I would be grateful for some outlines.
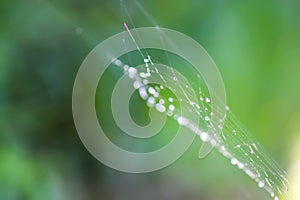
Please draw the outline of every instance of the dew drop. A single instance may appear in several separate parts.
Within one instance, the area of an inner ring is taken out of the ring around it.
[[[129,77],[131,78],[135,78],[137,74],[137,70],[135,68],[131,67],[128,69]]]
[[[118,59],[117,58],[114,62],[115,65],[117,66],[121,66],[122,62]]]
[[[164,106],[160,104],[156,104],[156,109],[160,112],[165,112],[166,109],[165,106]]]
[[[201,140],[205,142],[209,141],[210,137],[209,137],[208,133],[204,132],[200,135]]]
[[[178,117],[177,120],[177,122],[181,125],[187,125],[188,124],[188,120],[186,118],[182,117]]]
[[[153,87],[149,87],[148,90],[149,93],[153,95],[154,94],[156,93],[155,89]]]
[[[144,85],[146,85],[150,82],[146,79],[144,79],[143,82]]]
[[[173,114],[173,112],[169,110],[168,109],[167,114],[168,116],[172,116]]]
[[[238,168],[241,169],[243,169],[244,168],[244,164],[240,162],[238,164]]]
[[[169,109],[170,111],[174,111],[175,110],[175,106],[171,104],[170,106],[169,104]]]
[[[125,72],[127,72],[129,68],[129,66],[128,65],[124,65],[123,69],[124,69]]]
[[[239,161],[235,158],[232,158],[231,160],[231,164],[235,165],[238,164]]]
[[[155,104],[155,98],[153,97],[149,97],[147,101],[148,106],[152,106],[151,107]]]
[[[148,97],[147,91],[146,91],[145,87],[140,87],[139,89],[139,93],[142,99],[146,100]]]
[[[259,180],[258,185],[259,188],[263,188],[265,185],[266,184],[262,181],[260,181]]]
[[[165,103],[164,99],[160,99],[159,102],[160,104],[164,104]]]
[[[216,140],[212,139],[210,142],[212,146],[215,146],[217,144]]]
[[[134,81],[133,85],[135,89],[137,89],[141,87],[142,86],[141,82],[137,81]]]

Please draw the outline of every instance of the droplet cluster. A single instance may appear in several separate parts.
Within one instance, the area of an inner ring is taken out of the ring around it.
[[[259,146],[249,135],[245,134],[243,130],[235,119],[228,106],[224,105],[224,107],[216,109],[216,113],[211,111],[211,98],[203,93],[200,87],[198,101],[192,101],[190,97],[193,88],[187,85],[174,88],[172,85],[180,84],[180,80],[174,73],[170,73],[170,78],[166,77],[162,77],[164,81],[168,80],[169,89],[174,93],[181,91],[184,96],[177,98],[174,96],[164,96],[160,93],[165,90],[166,86],[160,85],[154,86],[149,83],[148,78],[154,73],[159,73],[159,69],[156,68],[149,55],[143,60],[145,67],[145,71],[139,71],[135,68],[123,63],[118,58],[113,58],[112,61],[116,66],[123,68],[124,73],[128,75],[129,78],[133,80],[133,87],[138,90],[140,96],[146,103],[148,107],[155,108],[158,112],[163,113],[172,118],[181,126],[187,127],[193,132],[198,135],[201,140],[208,143],[217,148],[220,153],[229,160],[231,164],[244,172],[248,176],[256,182],[258,187],[266,190],[274,200],[278,200],[280,196],[287,192],[288,185],[288,181],[285,177],[285,173],[281,170],[260,151]],[[187,101],[189,106],[184,108],[191,112],[195,112],[201,121],[202,126],[199,127],[193,120],[180,115],[179,109],[176,105]],[[227,113],[226,118],[220,117],[217,124],[213,123],[211,119],[214,115],[218,115],[219,109],[225,109]]]

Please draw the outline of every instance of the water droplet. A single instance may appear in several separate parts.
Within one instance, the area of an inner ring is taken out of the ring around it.
[[[171,104],[170,106],[169,104],[169,110],[174,111],[175,110],[175,106]]]
[[[153,87],[149,87],[148,90],[149,93],[153,95],[154,94],[156,93],[155,89]]]
[[[207,134],[209,133],[203,132],[200,136],[201,140],[205,142],[209,141],[210,139],[209,135]]]
[[[188,120],[186,118],[182,117],[178,117],[177,120],[177,122],[181,125],[187,125],[188,124]]]
[[[138,75],[142,78],[146,78],[151,76],[151,74],[150,73],[146,73],[142,72]]]
[[[159,102],[160,104],[164,104],[165,103],[164,99],[160,99]]]
[[[137,74],[137,70],[134,68],[133,67],[129,67],[128,71],[129,75],[129,77],[133,79],[134,78],[135,78]]]
[[[117,58],[114,62],[115,65],[117,66],[121,66],[122,64],[122,62],[118,59]]]
[[[168,109],[167,114],[168,116],[172,116],[173,114],[173,112],[169,110]]]
[[[213,140],[210,140],[211,145],[214,146],[217,144],[216,140],[212,139]]]
[[[260,181],[259,180],[258,185],[259,188],[263,188],[265,185],[266,184],[262,181]]]
[[[150,82],[146,79],[144,79],[143,82],[144,85],[146,85]]]
[[[142,99],[146,100],[148,97],[147,91],[146,91],[145,87],[140,87],[139,89],[139,93]]]
[[[160,104],[156,104],[156,109],[160,112],[165,112],[166,109],[165,106],[164,106]]]
[[[128,65],[124,65],[123,69],[124,69],[125,72],[127,72],[129,68],[129,66]]]
[[[238,164],[238,168],[241,169],[243,169],[244,168],[244,164],[240,162]]]
[[[137,81],[134,81],[133,85],[135,89],[137,89],[141,87],[142,86],[141,82]]]
[[[235,158],[232,158],[231,160],[231,164],[235,165],[238,164],[239,161]]]
[[[155,98],[153,97],[149,97],[147,101],[148,106],[152,107],[155,103]]]

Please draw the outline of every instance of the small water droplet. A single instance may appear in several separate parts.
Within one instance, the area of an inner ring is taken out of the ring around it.
[[[169,96],[168,101],[172,103],[174,99],[171,97],[170,98]]]
[[[148,90],[149,93],[153,95],[154,94],[156,93],[155,89],[153,87],[149,87]]]
[[[147,101],[147,105],[151,107],[154,106],[155,102],[155,98],[153,97],[149,97]]]
[[[263,188],[265,185],[266,184],[262,181],[260,181],[259,180],[258,185],[259,188]]]
[[[164,104],[165,103],[164,99],[160,99],[159,102],[160,104]]]
[[[182,117],[178,117],[177,120],[177,122],[181,125],[187,125],[188,124],[188,120],[186,118]]]
[[[239,161],[235,158],[232,158],[231,160],[231,164],[235,165],[238,164]]]
[[[175,106],[171,104],[170,106],[169,104],[169,110],[174,111],[175,110]]]
[[[204,132],[200,135],[201,140],[205,142],[209,141],[210,137],[209,137],[208,133]]]
[[[156,104],[156,109],[160,112],[165,112],[166,109],[165,106],[164,106],[161,104]]]

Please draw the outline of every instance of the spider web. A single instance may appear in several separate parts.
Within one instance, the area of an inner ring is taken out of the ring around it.
[[[129,65],[130,55],[126,62],[119,58],[111,57],[112,61],[114,65],[120,67],[129,78],[133,80],[133,87],[138,90],[140,96],[150,108],[154,108],[159,112],[164,113],[169,117],[175,120],[179,125],[187,128],[197,135],[207,146],[209,151],[211,146],[217,149],[220,154],[230,160],[231,164],[245,173],[248,177],[256,182],[258,187],[267,191],[272,198],[276,200],[280,198],[285,199],[290,199],[288,191],[288,187],[289,183],[286,177],[286,173],[274,162],[266,152],[261,144],[253,138],[247,129],[238,120],[227,105],[218,106],[212,109],[210,94],[202,80],[201,76],[197,74],[195,79],[191,81],[184,80],[184,77],[175,70],[175,65],[172,59],[172,55],[167,52],[162,52],[166,60],[166,64],[148,49],[140,49],[139,44],[143,42],[138,34],[131,34],[135,27],[134,21],[131,16],[125,3],[121,0],[120,2],[123,15],[124,28],[128,33],[133,43],[137,46],[138,52],[136,55],[141,63],[144,64],[144,68],[136,68],[137,64]],[[176,41],[172,41],[164,35],[163,31],[138,1],[134,1],[135,6],[149,21],[153,26],[157,27],[157,31],[161,34],[161,43],[170,43],[176,47]],[[165,83],[165,86],[149,84],[150,80],[155,80],[159,79]],[[196,118],[192,119],[182,115],[182,109],[194,114]],[[214,114],[219,117],[217,123],[210,120]],[[158,67],[157,63],[168,65],[168,68],[163,68]],[[222,116],[222,110],[226,109],[226,116]],[[200,151],[200,158],[207,154]]]

